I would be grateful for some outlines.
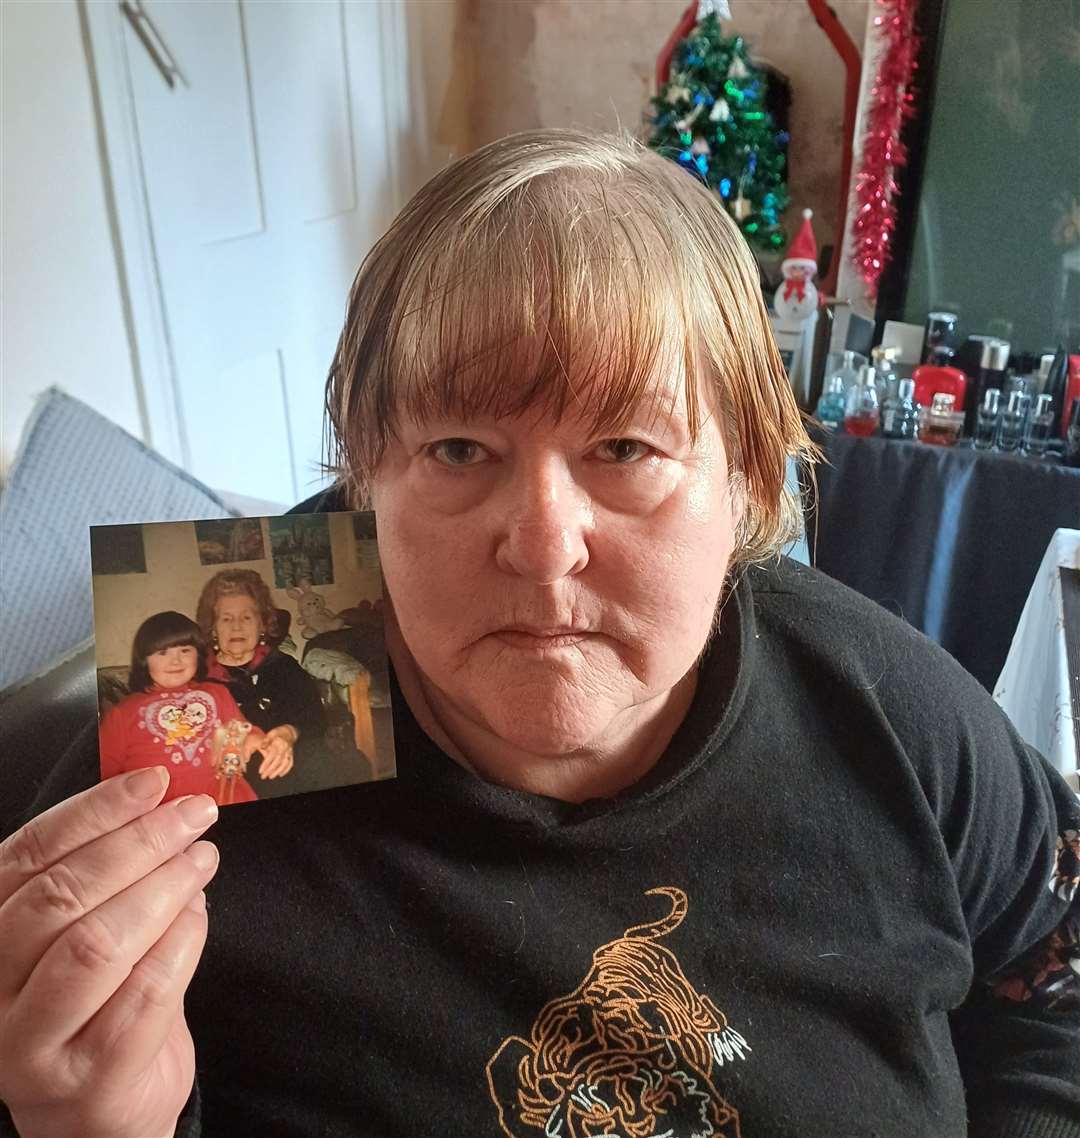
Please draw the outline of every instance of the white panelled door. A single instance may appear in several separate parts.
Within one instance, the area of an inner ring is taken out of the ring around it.
[[[290,504],[321,486],[323,388],[342,323],[348,288],[362,258],[391,218],[397,198],[387,116],[387,4],[347,0],[144,0],[143,7],[183,77],[172,88],[132,27],[125,22],[124,41],[136,135],[172,368],[174,415],[190,472],[216,489]]]

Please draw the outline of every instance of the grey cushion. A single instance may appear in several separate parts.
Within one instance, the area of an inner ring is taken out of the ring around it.
[[[232,514],[218,495],[81,402],[52,387],[41,396],[26,427],[7,483],[0,495],[0,691],[38,675],[93,635],[88,526],[98,524],[225,517]]]

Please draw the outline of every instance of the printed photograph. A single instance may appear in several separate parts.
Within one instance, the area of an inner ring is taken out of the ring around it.
[[[221,806],[394,777],[396,768],[383,616],[382,582],[374,536],[358,557],[359,532],[374,532],[373,520],[341,513],[303,517],[302,527],[280,527],[292,518],[237,519],[229,522],[185,522],[93,527],[91,543],[102,779],[137,768],[165,765],[171,774],[167,800],[198,792],[212,795]],[[289,574],[279,575],[278,548],[288,548]],[[138,564],[137,549],[143,569],[118,570],[116,566]]]

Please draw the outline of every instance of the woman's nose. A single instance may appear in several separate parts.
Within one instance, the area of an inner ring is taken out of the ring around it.
[[[539,584],[547,584],[581,572],[589,561],[588,539],[593,525],[593,510],[588,496],[575,482],[564,461],[554,458],[526,466],[515,472],[503,503],[502,529],[496,553],[497,564],[505,571],[525,577]]]

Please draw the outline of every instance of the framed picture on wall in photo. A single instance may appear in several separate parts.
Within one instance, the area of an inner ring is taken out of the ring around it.
[[[200,521],[194,523],[200,561],[204,565],[215,565],[264,560],[265,556],[262,521],[256,518],[232,518]]]
[[[368,511],[353,513],[353,549],[356,564],[365,571],[378,570],[378,559],[376,521],[375,512]]]
[[[165,799],[209,793],[221,806],[390,778],[397,773],[382,611],[382,583],[376,558],[373,572],[344,554],[337,574],[331,572],[331,546],[348,551],[357,531],[350,513],[246,520],[242,526],[184,522],[94,528],[92,570],[102,778],[150,766],[164,766],[170,777]],[[271,559],[251,557],[277,525]],[[142,563],[140,576],[116,576]],[[300,588],[279,581],[301,580]],[[241,553],[246,559],[222,561]]]
[[[298,588],[305,582],[311,585],[329,585],[334,583],[334,571],[327,517],[324,513],[309,515],[287,515],[268,519],[271,551],[276,588]]]
[[[91,527],[90,532],[91,557],[94,574],[115,575],[147,572],[145,551],[141,525],[122,524]]]

